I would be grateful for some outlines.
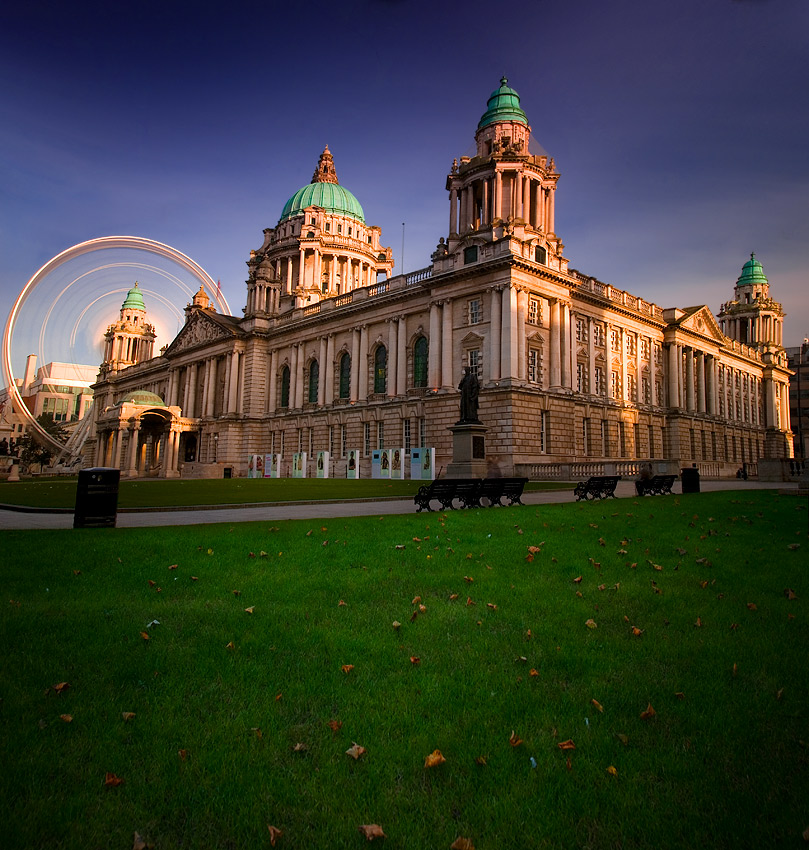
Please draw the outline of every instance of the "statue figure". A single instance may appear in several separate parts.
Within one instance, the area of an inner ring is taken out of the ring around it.
[[[478,399],[480,386],[477,377],[470,366],[466,366],[463,377],[458,387],[461,393],[460,406],[460,419],[458,424],[469,423],[480,423],[478,416]]]

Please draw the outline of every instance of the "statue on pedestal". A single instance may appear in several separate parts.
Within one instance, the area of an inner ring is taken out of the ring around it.
[[[481,424],[478,415],[478,401],[480,385],[476,375],[470,366],[466,366],[463,377],[458,387],[461,393],[460,404],[460,418],[457,424],[472,423]]]

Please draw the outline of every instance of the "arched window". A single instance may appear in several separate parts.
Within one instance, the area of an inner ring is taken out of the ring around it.
[[[313,360],[310,365],[309,369],[308,392],[308,402],[311,404],[317,404],[318,398],[319,370],[319,364],[317,360]]]
[[[374,356],[374,393],[379,394],[385,393],[386,389],[387,367],[387,351],[384,345],[379,345],[376,350]]]
[[[426,337],[420,336],[416,341],[413,348],[413,383],[414,387],[427,387],[428,383],[428,342]]]
[[[346,352],[341,357],[339,365],[339,398],[344,399],[348,399],[350,395],[351,363],[351,356]]]
[[[281,408],[289,408],[290,382],[290,371],[289,367],[285,365],[282,369],[281,374]]]

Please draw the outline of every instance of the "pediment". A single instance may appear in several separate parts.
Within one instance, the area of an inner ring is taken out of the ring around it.
[[[676,324],[679,328],[693,332],[710,338],[721,344],[725,342],[725,338],[715,318],[707,305],[688,309],[685,314]]]
[[[234,337],[232,333],[202,311],[196,311],[165,351],[166,355],[178,354],[184,351],[221,340]]]

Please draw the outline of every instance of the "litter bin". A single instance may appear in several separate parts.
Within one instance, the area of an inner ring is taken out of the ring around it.
[[[682,493],[700,493],[700,476],[698,467],[693,467],[681,469],[681,477]]]
[[[74,515],[73,528],[90,528],[115,527],[116,521],[120,473],[120,469],[99,467],[79,470]]]

